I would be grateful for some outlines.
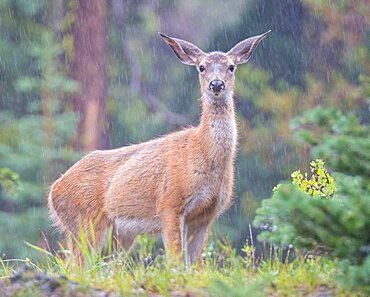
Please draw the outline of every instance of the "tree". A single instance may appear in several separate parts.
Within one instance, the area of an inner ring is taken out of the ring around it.
[[[104,148],[106,145],[104,137],[106,121],[105,117],[106,83],[106,62],[107,40],[107,31],[106,27],[107,7],[106,1],[94,0],[79,0],[79,4],[77,9],[76,18],[73,28],[74,52],[74,58],[72,64],[72,76],[80,84],[80,90],[74,96],[75,111],[79,114],[80,118],[74,142],[75,149],[86,151],[90,151],[99,148]]]

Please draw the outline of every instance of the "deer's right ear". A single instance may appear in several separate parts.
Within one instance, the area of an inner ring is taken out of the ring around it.
[[[169,37],[161,33],[158,33],[171,48],[173,51],[181,61],[183,63],[189,65],[197,65],[200,61],[205,55],[205,53],[192,43],[179,39]]]

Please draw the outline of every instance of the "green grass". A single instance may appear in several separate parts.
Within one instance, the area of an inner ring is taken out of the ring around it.
[[[154,248],[154,241],[146,236],[139,238],[134,251],[129,255],[117,254],[109,259],[99,254],[90,253],[86,243],[81,243],[87,262],[84,267],[78,267],[71,257],[65,260],[65,251],[54,255],[36,247],[43,255],[45,260],[34,264],[30,259],[0,260],[0,280],[9,277],[24,261],[53,276],[64,275],[69,279],[84,286],[115,292],[121,296],[149,296],[153,294],[168,296],[175,293],[184,296],[191,293],[195,296],[228,296],[232,297],[241,296],[314,296],[321,291],[330,291],[332,296],[366,296],[360,292],[351,292],[347,290],[336,280],[339,273],[335,263],[323,257],[307,257],[291,252],[290,258],[295,258],[290,261],[282,261],[282,253],[270,251],[270,255],[266,261],[256,260],[254,256],[255,251],[253,246],[246,245],[243,251],[243,255],[237,255],[234,249],[227,243],[210,244],[203,254],[203,260],[187,272],[178,259],[170,259],[165,256],[163,251]],[[156,250],[156,256],[150,255]]]

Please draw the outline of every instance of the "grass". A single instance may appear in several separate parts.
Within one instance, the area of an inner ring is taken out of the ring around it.
[[[80,244],[88,263],[83,267],[78,266],[71,257],[66,261],[64,252],[53,254],[33,246],[40,251],[45,259],[34,264],[30,259],[0,260],[0,279],[8,278],[24,261],[33,266],[38,270],[46,272],[50,275],[57,276],[64,275],[69,279],[82,285],[116,293],[120,296],[148,296],[156,294],[167,296],[178,294],[178,296],[228,296],[232,297],[243,296],[318,296],[319,292],[330,292],[331,296],[365,296],[358,292],[351,292],[345,289],[336,279],[339,273],[335,263],[323,257],[307,257],[289,249],[283,261],[283,252],[271,250],[267,260],[259,260],[255,255],[254,246],[246,245],[243,249],[243,255],[238,255],[229,243],[220,242],[208,245],[202,256],[202,261],[186,271],[178,259],[168,259],[162,250],[154,249],[154,240],[147,236],[141,236],[134,250],[130,255],[117,254],[109,259],[103,255],[90,252],[85,241]],[[154,257],[153,250],[158,251]]]

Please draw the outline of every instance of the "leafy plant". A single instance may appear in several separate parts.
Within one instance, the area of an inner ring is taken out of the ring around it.
[[[292,184],[296,186],[300,189],[312,196],[319,196],[325,198],[329,198],[333,196],[337,190],[336,185],[332,176],[328,172],[324,165],[325,165],[324,161],[320,159],[316,159],[310,163],[310,168],[312,175],[309,179],[307,172],[303,175],[300,170],[295,171],[291,174]],[[275,191],[278,189],[279,185],[272,190]]]
[[[0,168],[0,185],[7,191],[12,191],[14,194],[14,191],[15,187],[19,185],[20,183],[19,175],[8,168]]]
[[[309,180],[306,172],[304,177],[300,170],[296,171],[291,174],[292,184],[297,186],[304,191],[313,196],[320,196],[326,198],[332,197],[336,191],[336,185],[332,176],[328,172],[324,165],[324,161],[320,159],[315,160],[310,163],[310,169],[313,174]]]

